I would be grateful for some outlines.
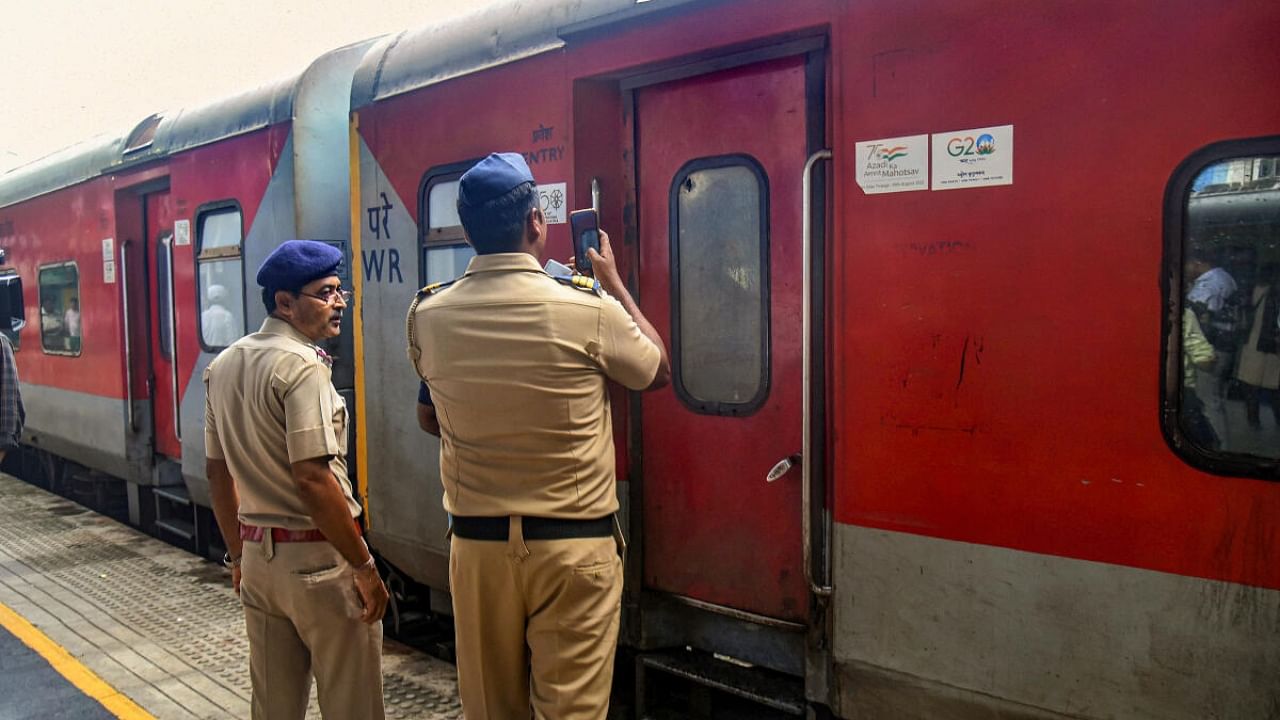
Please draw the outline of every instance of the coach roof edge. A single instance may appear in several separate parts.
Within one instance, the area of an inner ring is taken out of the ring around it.
[[[353,80],[351,105],[353,112],[386,99],[457,77],[505,64],[564,46],[566,33],[576,33],[659,11],[706,0],[650,0],[638,3],[634,0],[514,0],[489,6],[463,17],[415,29],[383,40],[366,55]]]
[[[342,71],[350,72],[351,62],[329,62],[332,57],[369,47],[375,41],[365,40],[327,52],[316,59],[301,73],[268,83],[251,90],[185,109],[163,114],[152,142],[140,149],[125,153],[125,143],[134,131],[154,117],[149,115],[124,134],[106,134],[72,145],[0,175],[0,208],[20,202],[97,177],[154,161],[180,152],[291,120],[296,114],[295,102],[300,88],[315,73]]]
[[[127,136],[103,134],[58,150],[50,154],[9,170],[0,176],[0,209],[64,187],[72,185],[102,174],[102,168],[119,158]]]

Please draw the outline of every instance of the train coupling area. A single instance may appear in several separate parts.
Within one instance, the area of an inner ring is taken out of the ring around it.
[[[176,720],[250,717],[248,651],[242,612],[225,569],[10,476],[0,474],[0,719],[55,718],[71,720]],[[388,639],[384,648],[384,694],[387,718],[450,720],[461,717],[453,666]],[[320,718],[313,687],[308,718]]]

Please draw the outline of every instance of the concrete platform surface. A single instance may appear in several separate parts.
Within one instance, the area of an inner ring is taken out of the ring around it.
[[[104,681],[160,720],[249,718],[248,652],[241,609],[223,568],[7,475],[0,475],[0,600]],[[388,718],[447,720],[460,718],[454,667],[388,639],[384,651],[384,688]],[[0,629],[0,675],[11,675],[0,688],[0,697],[21,691],[37,701],[41,717],[111,717],[111,713],[74,715],[84,710],[58,674],[23,652],[20,642]],[[309,718],[320,718],[313,691]],[[68,715],[59,714],[56,703],[67,703]],[[0,708],[0,716],[26,717]]]

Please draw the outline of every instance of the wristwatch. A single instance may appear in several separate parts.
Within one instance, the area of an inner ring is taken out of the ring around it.
[[[241,563],[241,557],[232,558],[228,552],[225,552],[221,562],[226,568],[231,569],[239,567]]]

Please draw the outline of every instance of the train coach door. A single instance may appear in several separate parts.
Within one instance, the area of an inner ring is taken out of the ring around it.
[[[798,54],[634,89],[642,309],[671,345],[674,387],[641,398],[643,581],[646,589],[772,626],[802,627],[809,615],[809,596],[803,567],[801,478],[797,467],[766,481],[780,461],[800,453],[802,436],[802,183],[814,120],[806,82],[810,59]]]
[[[150,269],[148,284],[149,325],[152,329],[150,346],[152,415],[154,422],[155,453],[171,458],[181,458],[181,447],[177,427],[177,401],[175,376],[176,358],[174,303],[174,287],[172,255],[173,231],[173,212],[170,192],[164,191],[145,195],[145,237],[148,256],[147,265]]]

